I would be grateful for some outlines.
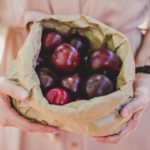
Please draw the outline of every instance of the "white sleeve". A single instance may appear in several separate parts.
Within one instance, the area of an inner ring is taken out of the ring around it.
[[[23,26],[22,23],[22,22],[24,18],[25,9],[26,5],[26,0],[20,0],[22,1],[18,0],[19,1],[13,0],[1,0],[0,3],[0,17],[1,23],[6,25],[7,26],[16,26],[14,27],[19,26],[19,27]]]
[[[14,0],[0,0],[0,19],[1,23],[2,23],[8,26],[19,27],[25,27],[26,23],[31,20],[37,19],[37,18],[47,14],[50,14],[49,3],[48,5],[48,0]]]

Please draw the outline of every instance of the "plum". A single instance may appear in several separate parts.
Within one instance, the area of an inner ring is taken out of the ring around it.
[[[111,71],[115,73],[118,73],[121,67],[121,63],[122,65],[120,58],[112,51],[108,49],[104,48],[99,48],[101,49],[96,50],[89,54],[87,62],[89,67],[92,71],[101,71],[106,70]]]
[[[113,90],[113,85],[111,81],[107,76],[99,74],[96,74],[89,76],[86,81],[83,88],[84,88],[84,91],[83,91],[85,95],[85,97],[89,99],[94,97],[106,95],[112,92]]]
[[[46,97],[49,103],[52,104],[59,105],[63,105],[68,103],[71,102],[70,94],[64,89],[62,88],[54,88],[52,89],[51,89],[47,92]]]
[[[74,47],[69,44],[64,43],[57,47],[52,55],[50,60],[53,68],[57,70],[58,71],[67,72],[71,72],[73,71],[79,66],[80,62],[80,56],[78,52]]]

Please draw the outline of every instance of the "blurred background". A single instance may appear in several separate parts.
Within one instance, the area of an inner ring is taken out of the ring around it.
[[[4,25],[3,27],[0,23],[0,62],[1,60],[3,51],[5,40],[5,38],[7,33],[7,29]]]

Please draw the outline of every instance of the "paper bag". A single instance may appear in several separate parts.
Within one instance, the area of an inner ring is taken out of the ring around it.
[[[120,131],[125,125],[131,116],[126,117],[128,118],[123,118],[119,115],[119,111],[122,106],[128,102],[133,95],[133,88],[132,86],[134,78],[135,72],[134,60],[129,43],[125,36],[117,31],[103,24],[92,18],[85,16],[48,16],[50,17],[40,19],[35,21],[27,38],[24,44],[20,50],[18,54],[17,58],[11,66],[8,71],[8,78],[17,85],[21,86],[30,92],[29,98],[24,102],[17,99],[12,98],[12,106],[23,116],[29,119],[34,122],[38,122],[44,124],[56,126],[61,129],[74,132],[88,135],[93,136],[104,136],[116,133]],[[38,77],[35,71],[36,61],[39,55],[41,48],[41,41],[42,31],[45,27],[53,29],[64,35],[72,33],[77,33],[89,39],[92,49],[96,49],[101,47],[104,45],[113,50],[119,56],[122,61],[122,66],[119,74],[117,78],[117,90],[107,95],[93,98],[89,100],[84,99],[72,102],[62,106],[55,105],[49,104],[42,94],[40,87],[40,82]]]

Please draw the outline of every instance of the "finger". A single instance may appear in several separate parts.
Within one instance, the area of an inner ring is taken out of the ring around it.
[[[95,139],[99,142],[104,143],[110,143],[115,144],[119,142],[119,141],[123,139],[133,130],[134,130],[137,124],[137,121],[132,119],[133,120],[130,120],[125,128],[126,129],[123,129],[119,134],[103,137],[98,137]]]
[[[8,80],[4,77],[0,77],[0,92],[4,94],[8,95],[19,100],[25,100],[29,95],[29,93],[23,88],[15,85]]]
[[[144,109],[142,109],[140,110],[134,114],[132,118],[135,120],[139,120],[141,118],[144,111]]]
[[[11,109],[13,110],[11,110],[13,114],[10,120],[10,121],[12,124],[13,125],[16,127],[21,128],[19,129],[31,132],[51,132],[58,133],[59,131],[59,129],[55,127],[51,126],[42,125],[37,123],[33,123],[31,122],[25,118],[24,118],[21,116],[16,112],[14,111],[16,110]]]
[[[147,103],[148,102],[144,100],[146,99],[139,97],[141,98],[136,98],[134,99],[122,108],[122,109],[120,113],[120,114],[122,117],[126,117],[130,114],[133,114],[138,111],[144,108]]]
[[[4,120],[6,121],[2,120],[0,120],[0,125],[6,127],[12,126],[11,125],[9,122],[9,121]]]
[[[142,109],[140,110],[133,115],[132,118],[134,120],[138,122],[136,123],[138,123],[143,114],[144,110],[145,109]],[[136,126],[134,130],[136,130],[137,126]]]
[[[126,137],[131,130],[135,130],[137,126],[137,124],[141,117],[144,111],[144,109],[141,110],[135,113],[130,121],[128,122],[127,127],[118,134],[110,136],[102,137],[96,137],[97,141],[105,143],[107,142],[108,143],[116,143],[120,141],[122,139]]]

